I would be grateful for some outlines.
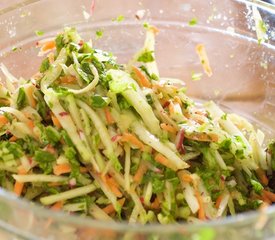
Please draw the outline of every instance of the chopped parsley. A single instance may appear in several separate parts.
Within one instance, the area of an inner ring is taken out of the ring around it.
[[[36,30],[38,31],[35,31],[36,36],[38,36],[39,37],[44,35],[45,33],[42,31]]]
[[[198,22],[197,18],[193,17],[195,18],[193,18],[188,22],[189,26],[195,26]]]
[[[138,57],[137,61],[140,62],[146,63],[151,62],[153,62],[155,60],[153,56],[153,51],[145,51]]]
[[[111,21],[121,22],[125,20],[125,17],[122,15],[120,15],[118,16]]]
[[[27,100],[25,91],[23,87],[20,87],[19,89],[17,98],[16,103],[19,110],[20,110],[26,106],[27,104]]]
[[[97,30],[96,33],[96,39],[99,39],[103,37],[103,32],[104,34],[103,30]]]

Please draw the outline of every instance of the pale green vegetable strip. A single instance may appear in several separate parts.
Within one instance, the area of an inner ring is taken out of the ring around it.
[[[35,174],[19,175],[13,174],[15,175],[12,175],[15,180],[19,182],[68,182],[69,179],[67,177],[51,175],[39,174]]]
[[[232,122],[230,119],[226,118],[227,119],[222,119],[222,115],[223,116],[226,114],[213,102],[211,101],[207,103],[206,102],[205,106],[208,111],[209,111],[212,117],[220,119],[219,120],[219,122],[226,132],[227,132],[231,135],[240,136],[243,141],[247,147],[249,151],[251,151],[251,147],[245,136],[243,134]]]
[[[132,105],[139,114],[143,120],[145,124],[150,130],[153,134],[159,135],[161,132],[160,126],[159,125],[159,121],[154,114],[154,113],[151,107],[147,102],[139,88],[136,84],[132,78],[126,72],[119,70],[109,70],[108,73],[117,84],[120,82],[128,83],[128,88],[127,86],[123,86],[127,88],[128,89],[122,89],[120,93],[124,96],[127,101]],[[135,88],[134,90],[132,85],[134,85],[136,89]]]
[[[152,182],[150,182],[145,186],[144,193],[143,198],[144,196],[144,202],[145,206],[148,206],[149,207],[151,203],[150,201],[152,196],[152,190],[153,190],[152,186]]]
[[[67,60],[67,55],[66,50],[64,47],[60,52],[57,58],[51,66],[51,68],[47,71],[45,75],[41,81],[41,88],[42,92],[46,95],[47,88],[58,78],[62,71],[62,67],[61,64],[65,64],[65,63]]]
[[[94,76],[94,78],[92,82],[88,85],[85,87],[79,90],[72,89],[68,89],[68,91],[72,93],[78,95],[76,94],[81,94],[86,93],[94,89],[97,84],[98,84],[99,80],[98,72],[96,68],[92,65],[90,65],[90,68]]]
[[[16,167],[10,167],[4,164],[5,163],[0,163],[0,170],[3,171],[7,171],[13,173],[17,173],[18,171]]]
[[[177,129],[179,128],[178,126],[173,119],[170,118],[163,108],[159,101],[157,97],[154,93],[152,93],[150,94],[153,100],[153,105],[155,109],[155,111],[154,111],[157,116],[165,123],[167,123],[171,125],[175,128]]]
[[[216,160],[220,167],[225,170],[227,169],[227,167],[222,157],[218,151],[217,150],[213,150],[215,151],[213,152]]]
[[[124,177],[123,176],[120,172],[118,172],[114,169],[115,168],[111,166],[109,170],[109,174],[114,177],[118,184],[126,190]]]
[[[86,136],[90,136],[90,135],[92,131],[92,129],[90,123],[89,116],[88,118],[87,114],[83,109],[79,109],[80,114],[82,119],[84,123],[84,131],[86,135]]]
[[[130,192],[129,193],[132,199],[135,204],[135,207],[137,207],[137,211],[139,212],[139,215],[141,219],[140,218],[141,222],[141,223],[145,224],[147,220],[146,219],[146,212],[137,194],[134,190],[130,190]]]
[[[125,173],[124,172],[125,183],[125,187],[126,191],[129,191],[130,189],[130,174],[131,158],[130,160],[131,156],[131,152],[130,148],[128,144],[127,143],[124,147],[125,155],[125,165],[124,169]]]
[[[154,29],[151,27],[150,26],[146,33],[146,37],[145,41],[144,46],[145,51],[150,51],[154,52],[152,54],[154,58],[155,59],[155,34]],[[152,61],[154,62],[150,62],[146,63],[146,66],[150,75],[155,74],[158,78],[159,76],[159,72],[158,67],[156,61],[157,60]]]
[[[14,108],[10,107],[0,107],[0,112],[4,112],[12,114],[17,117],[18,120],[26,124],[29,122],[29,121],[22,112]]]
[[[2,71],[6,78],[6,86],[10,92],[15,92],[15,85],[14,87],[13,83],[18,83],[18,80],[11,74],[3,63],[1,63],[0,66],[1,71]]]
[[[181,181],[181,184],[183,188],[183,192],[185,197],[185,199],[193,214],[197,212],[199,209],[199,204],[196,197],[195,196],[194,189],[189,185],[191,184]]]
[[[9,127],[9,131],[14,135],[19,138],[23,138],[27,136],[27,135],[32,136],[34,136],[32,131],[31,131],[29,126],[25,123],[21,122],[15,122]]]
[[[89,212],[95,219],[109,222],[113,222],[114,220],[100,208],[95,204],[92,204],[91,208],[90,206]]]
[[[200,155],[202,153],[196,152],[190,152],[188,153],[187,153],[182,156],[182,160],[184,161],[188,161],[189,160],[194,159]]]
[[[44,197],[40,198],[40,202],[44,205],[50,205],[56,202],[61,201],[62,201],[85,195],[90,193],[96,190],[97,188],[95,184],[91,184],[89,185],[77,188],[70,190],[57,194]]]
[[[78,129],[84,132],[84,130],[81,120],[79,116],[80,116],[80,112],[76,104],[76,101],[74,96],[70,94],[67,97],[66,95],[66,100],[68,103],[68,109],[75,124]]]
[[[71,212],[83,211],[86,207],[86,203],[73,203],[71,204],[67,204],[62,207],[62,210],[66,211]]]
[[[137,120],[137,119],[131,111],[126,111],[120,112],[113,108],[111,108],[111,112],[112,116],[115,120],[120,130],[123,132],[127,131],[132,123],[133,122]]]
[[[265,24],[257,7],[258,6],[252,6],[252,12],[255,23],[255,27],[258,41],[259,44],[263,43],[268,39],[267,32],[267,28]]]
[[[131,214],[129,218],[129,223],[136,223],[138,219],[139,211],[138,205],[137,207],[136,205],[133,209]]]
[[[114,150],[113,149],[113,143],[111,142],[111,138],[106,127],[102,121],[98,116],[95,111],[90,108],[86,103],[80,100],[77,100],[77,102],[78,106],[85,110],[88,116],[89,116],[98,132],[100,136],[101,140],[107,151],[108,155],[109,155],[113,154]]]
[[[125,90],[122,94],[127,100],[135,109],[140,115],[146,125],[154,135],[160,135],[161,131],[160,127],[159,126],[159,121],[155,116],[151,107],[136,91],[129,89],[130,90]]]
[[[174,165],[177,169],[181,169],[188,168],[189,165],[185,162],[174,152],[168,147],[162,143],[161,144],[160,140],[150,133],[142,124],[138,122],[134,122],[132,126],[133,128],[134,133],[146,144],[150,146],[160,153],[164,155],[167,159],[171,161],[172,165]]]
[[[61,105],[57,97],[53,91],[47,90],[47,95],[45,95],[45,100],[51,108],[52,111],[55,115],[61,124],[62,126],[67,132],[83,159],[85,163],[92,163],[96,170],[98,167],[94,160],[91,152],[90,149],[85,146],[81,140],[78,133],[75,125],[72,119],[69,115],[61,116],[60,117],[60,113],[62,113],[66,112],[64,108]]]
[[[109,190],[108,186],[106,186],[104,182],[99,178],[101,177],[98,177],[96,173],[94,173],[90,172],[90,173],[98,184],[103,192],[106,196],[111,202],[113,204],[114,208],[116,211],[120,211],[121,207],[119,203],[118,204],[117,199],[115,195]]]
[[[226,192],[227,193],[224,193],[221,201],[217,212],[217,216],[215,217],[221,217],[223,213],[227,207],[230,196],[230,194]]]

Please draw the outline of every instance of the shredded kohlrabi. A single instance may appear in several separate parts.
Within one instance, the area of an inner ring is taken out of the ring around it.
[[[89,216],[95,219],[107,221],[125,221],[142,224],[156,222],[163,224],[185,221],[200,221],[213,219],[259,208],[264,203],[271,204],[275,199],[271,182],[275,166],[275,145],[273,140],[265,147],[263,132],[254,128],[247,120],[236,114],[226,113],[212,101],[199,106],[185,94],[186,88],[181,80],[160,77],[155,57],[155,36],[158,32],[156,28],[148,25],[144,47],[125,65],[118,64],[112,54],[92,47],[91,42],[84,42],[74,28],[67,28],[54,39],[46,39],[40,42],[40,55],[47,55],[41,65],[39,72],[30,79],[24,80],[15,78],[2,63],[0,68],[6,77],[6,84],[0,86],[0,185],[20,196],[39,203],[46,207]],[[206,52],[203,45],[199,45],[196,50],[201,59],[207,59]],[[212,74],[208,60],[206,60],[204,68]]]

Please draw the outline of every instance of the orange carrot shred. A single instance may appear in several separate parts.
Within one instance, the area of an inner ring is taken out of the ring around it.
[[[28,124],[29,128],[33,129],[35,126],[34,122],[32,121],[28,121]]]
[[[256,173],[261,183],[265,186],[267,186],[269,181],[264,170],[260,168],[259,167],[256,171]]]
[[[118,188],[119,187],[117,187],[113,185],[109,184],[108,187],[109,185],[110,190],[114,193],[116,197],[122,197],[123,195]]]
[[[8,123],[9,122],[7,118],[3,115],[0,115],[0,127]]]
[[[141,87],[144,87],[151,88],[151,86],[152,86],[150,82],[147,78],[141,71],[141,70],[134,66],[132,66],[132,69],[136,77],[136,79]]]
[[[51,115],[52,121],[54,125],[55,126],[59,129],[63,128],[62,127],[58,119],[53,115]]]
[[[171,100],[170,103],[168,107],[170,115],[174,114],[175,111],[173,102]]]
[[[13,188],[14,193],[18,196],[21,196],[24,186],[24,183],[23,183],[16,181],[14,185],[14,190]]]
[[[140,184],[144,175],[146,172],[148,168],[147,164],[146,164],[143,162],[141,162],[133,178],[134,182],[137,182],[135,183]]]
[[[115,122],[108,108],[106,107],[105,106],[104,111],[106,120],[108,124],[113,124]]]
[[[266,203],[270,205],[272,204],[272,201],[264,194],[263,194],[257,198],[259,199]]]
[[[50,41],[43,43],[41,50],[44,52],[46,52],[46,51],[54,49],[56,47],[55,42],[56,41]]]
[[[21,195],[23,191],[24,185],[24,183],[17,181],[15,181],[13,192],[18,196],[22,196]],[[23,168],[25,167],[21,166],[18,169],[18,174],[23,175],[27,174],[27,171]]]
[[[160,202],[158,197],[156,197],[151,205],[151,208],[154,209],[159,209],[160,207]]]
[[[215,205],[215,209],[216,207],[218,209],[220,205],[223,198],[223,197],[222,193],[221,196],[220,194],[216,201]]]
[[[115,209],[113,205],[114,204],[110,204],[108,205],[104,208],[102,210],[107,214],[111,214],[116,211],[115,210]],[[123,199],[119,199],[118,202],[122,208],[122,206],[123,206],[125,202],[125,198],[121,198]]]
[[[271,191],[263,190],[262,192],[263,194],[262,195],[268,198],[271,202],[275,202],[275,193],[269,192]]]
[[[205,133],[201,132],[203,133],[193,133],[190,135],[186,135],[184,136],[188,139],[204,142],[217,142],[219,139],[217,134],[211,133]]]
[[[162,155],[162,154],[159,153],[155,155],[155,160],[165,166],[169,168],[171,168],[171,169],[176,171],[177,170],[167,158]]]
[[[201,195],[197,190],[195,193],[195,194],[199,204],[198,218],[201,220],[205,220],[206,219],[205,212],[203,206],[203,201]]]
[[[143,151],[144,149],[144,144],[133,134],[125,132],[120,139],[120,141],[125,142],[129,142],[137,147]]]
[[[71,171],[71,166],[69,164],[65,163],[63,164],[59,164],[54,166],[53,169],[54,174],[58,176],[66,173],[70,173]]]
[[[15,142],[17,139],[17,137],[13,135],[10,139],[9,137],[9,142]]]
[[[177,129],[170,125],[165,123],[161,123],[160,126],[162,129],[167,131],[168,132],[173,133],[171,134],[176,134],[177,133]]]
[[[150,26],[150,30],[153,31],[154,34],[158,34],[160,30],[156,27],[154,26]]]
[[[67,76],[60,77],[60,82],[63,83],[68,84],[77,82],[76,81],[76,77],[74,76],[69,75]]]
[[[59,211],[63,206],[63,201],[59,201],[57,202],[53,205],[52,205],[50,209],[54,211]]]
[[[174,99],[175,103],[176,102],[181,106],[182,106],[182,102],[180,98],[177,96],[175,96]]]
[[[53,171],[54,175],[57,175],[58,176],[66,173],[70,173],[72,170],[70,164],[66,163],[62,163],[64,164],[58,164],[53,167]],[[84,167],[80,167],[80,171],[81,173],[85,173],[88,172],[88,169]]]
[[[33,86],[31,86],[25,89],[26,91],[27,96],[28,94],[28,98],[30,102],[30,106],[33,108],[35,108],[36,104],[36,101],[33,96],[34,90]]]
[[[193,178],[190,176],[191,175],[186,173],[180,172],[179,171],[179,176],[182,181],[185,182],[189,183],[193,182]]]

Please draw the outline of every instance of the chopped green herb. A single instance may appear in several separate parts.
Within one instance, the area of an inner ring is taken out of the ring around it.
[[[260,21],[259,22],[259,26],[262,32],[266,34],[266,33],[268,30],[266,23],[262,20]]]
[[[251,184],[255,192],[256,193],[261,195],[262,194],[262,190],[264,189],[262,185],[257,181],[253,180],[251,180]]]
[[[119,106],[121,110],[130,108],[131,107],[131,103],[130,105],[129,103],[122,95],[118,95],[117,97],[117,101]]]
[[[37,30],[36,32],[35,30],[35,34],[40,37],[41,36],[45,35],[44,34],[44,32],[42,31]]]
[[[40,67],[40,72],[43,73],[49,69],[50,67],[50,63],[48,58],[45,58],[42,62],[41,66]]]
[[[95,95],[91,97],[91,105],[95,108],[102,108],[107,106],[108,104],[106,100],[106,98],[104,98],[99,95]]]
[[[103,37],[103,30],[97,30],[96,33],[96,39],[99,39]]]
[[[197,17],[196,19],[195,17],[191,19],[188,24],[190,25],[188,26],[195,26],[198,22]]]
[[[53,154],[46,151],[41,150],[37,150],[36,152],[35,150],[34,160],[38,163],[40,168],[43,169],[44,173],[47,174],[51,173],[52,171],[53,166],[53,162],[54,162],[56,158],[55,157]]]
[[[149,23],[148,22],[144,22],[143,25],[144,28],[147,29],[150,27]]]
[[[227,114],[223,114],[221,117],[222,120],[227,120]]]
[[[26,106],[27,102],[25,91],[23,87],[20,87],[19,89],[17,98],[16,103],[19,110],[20,110]]]
[[[59,53],[61,49],[65,46],[64,37],[64,35],[63,34],[59,34],[59,36],[58,34],[55,40],[56,49],[58,53]]]
[[[55,144],[59,142],[61,138],[61,134],[54,128],[51,126],[47,126],[45,130],[46,132],[47,137],[50,143],[54,145]]]
[[[145,63],[152,62],[155,60],[153,56],[153,51],[145,51],[138,57],[137,61]]]
[[[123,15],[119,15],[119,16],[112,20],[112,21],[121,22],[125,20],[125,17]]]

